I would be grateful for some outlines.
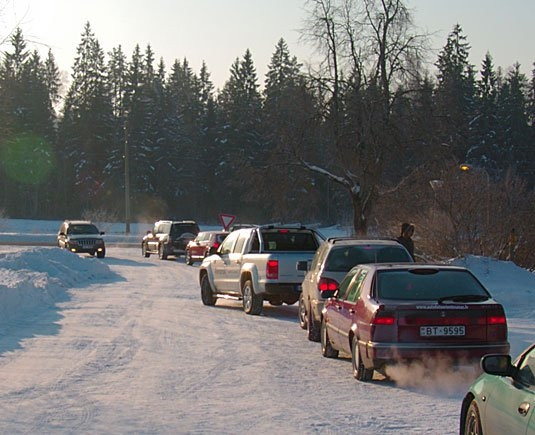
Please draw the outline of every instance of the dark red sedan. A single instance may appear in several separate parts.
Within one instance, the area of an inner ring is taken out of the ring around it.
[[[469,270],[461,267],[442,265],[369,264],[357,266],[350,270],[342,282],[336,296],[326,301],[321,328],[322,355],[326,357],[337,357],[340,351],[352,356],[353,376],[359,380],[371,380],[374,370],[384,373],[387,366],[398,362],[430,358],[445,357],[454,362],[477,362],[483,355],[492,353],[507,354],[509,350],[506,319],[502,305],[494,301],[487,290]]]
[[[202,232],[199,232],[197,236],[187,244],[185,252],[185,262],[190,265],[197,261],[202,261],[207,255],[208,257],[211,247],[216,250],[229,233],[225,231],[206,231]]]

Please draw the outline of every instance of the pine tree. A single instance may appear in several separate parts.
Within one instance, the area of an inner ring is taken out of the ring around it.
[[[53,145],[55,137],[55,116],[52,106],[52,97],[46,79],[46,69],[37,52],[29,53],[21,30],[17,29],[11,37],[13,52],[6,52],[0,72],[0,123],[4,128],[0,151],[2,166],[0,177],[3,187],[3,201],[11,215],[34,217],[50,213],[55,157]],[[27,201],[20,201],[20,197],[25,197]]]
[[[499,91],[497,112],[499,116],[499,129],[498,138],[500,142],[500,148],[501,152],[499,158],[501,165],[502,174],[509,173],[514,176],[519,175],[526,179],[531,179],[533,175],[528,173],[530,166],[529,162],[532,157],[532,150],[530,149],[528,119],[527,114],[527,95],[528,83],[525,75],[520,72],[520,65],[517,63],[507,75]]]
[[[310,110],[314,105],[313,98],[301,70],[301,66],[295,56],[291,56],[286,42],[281,38],[277,43],[269,65],[265,81],[263,115],[265,126],[266,149],[270,149],[270,153],[263,153],[266,169],[259,171],[256,184],[260,186],[259,198],[264,204],[264,208],[270,219],[295,221],[303,218],[312,219],[320,219],[317,214],[318,203],[309,199],[313,196],[319,200],[320,196],[311,194],[321,182],[314,174],[291,165],[281,164],[291,159],[292,150],[299,147],[310,148],[312,144],[303,143],[303,137],[311,116]],[[271,189],[276,184],[278,189]]]
[[[254,176],[255,167],[261,161],[266,151],[263,134],[261,107],[262,102],[255,68],[253,62],[251,52],[247,49],[242,59],[236,59],[230,70],[230,77],[223,87],[218,100],[223,128],[220,142],[223,146],[222,152],[224,156],[221,163],[225,178],[233,181],[236,190],[234,196],[228,198],[228,203],[234,203],[236,207],[247,209],[247,203],[253,199],[246,196],[253,193],[239,180],[248,179]],[[251,206],[245,213],[251,220],[258,212],[258,207]]]
[[[474,163],[478,166],[484,168],[491,174],[496,176],[496,170],[498,166],[500,151],[497,136],[497,128],[498,124],[497,113],[497,100],[498,90],[497,75],[494,69],[491,55],[487,53],[483,61],[480,74],[480,78],[477,82],[477,97],[475,101],[475,114],[472,128],[474,143],[467,153],[467,160]]]
[[[436,65],[438,69],[437,103],[440,116],[444,121],[441,127],[439,141],[444,145],[448,145],[455,156],[460,160],[464,160],[466,153],[473,145],[474,140],[471,136],[471,123],[474,117],[475,76],[473,67],[468,60],[470,47],[460,25],[457,24],[449,35],[446,44],[439,54]]]
[[[111,198],[116,197],[111,175],[108,171],[110,161],[116,153],[110,148],[113,143],[113,111],[103,51],[88,22],[84,28],[73,67],[72,83],[68,91],[63,112],[63,117],[60,127],[64,174],[66,199],[72,196],[71,186],[75,185],[75,192],[85,198],[87,208],[102,207],[109,191]]]

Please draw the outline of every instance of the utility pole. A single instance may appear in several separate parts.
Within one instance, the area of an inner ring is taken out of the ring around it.
[[[124,133],[124,167],[125,197],[125,234],[128,235],[130,234],[130,180],[129,157],[128,130],[127,125],[127,121],[125,118]]]

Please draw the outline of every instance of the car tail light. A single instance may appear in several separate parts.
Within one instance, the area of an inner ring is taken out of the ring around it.
[[[278,260],[268,260],[266,270],[266,278],[269,279],[278,279],[279,265],[279,264]]]
[[[372,324],[377,325],[394,325],[395,323],[395,317],[393,316],[377,316],[373,318],[372,323]]]
[[[487,313],[486,319],[487,329],[487,340],[497,340],[501,341],[507,339],[507,324],[506,317],[503,311],[503,308],[493,310]]]
[[[487,317],[487,324],[490,325],[501,325],[506,324],[506,317],[503,315],[492,315]]]
[[[218,249],[218,248],[220,245],[220,243],[216,242],[214,242],[213,245],[212,245],[214,249]]]
[[[377,310],[374,316],[371,320],[371,339],[375,341],[388,341],[392,342],[397,341],[397,327],[395,314],[385,309],[382,304]]]
[[[338,282],[336,280],[329,278],[321,278],[318,283],[318,289],[320,292],[329,291],[334,291],[338,290],[339,286]]]

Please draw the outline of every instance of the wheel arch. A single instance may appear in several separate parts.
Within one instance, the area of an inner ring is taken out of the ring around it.
[[[258,281],[259,277],[258,275],[258,271],[255,265],[251,264],[244,264],[240,276],[240,292],[242,292],[243,284],[244,286],[245,281],[250,280],[252,284],[254,294],[259,294]]]
[[[202,279],[206,276],[208,280],[213,290],[214,289],[215,290],[212,271],[208,268],[201,268],[199,271],[199,285],[203,284],[202,283]]]

